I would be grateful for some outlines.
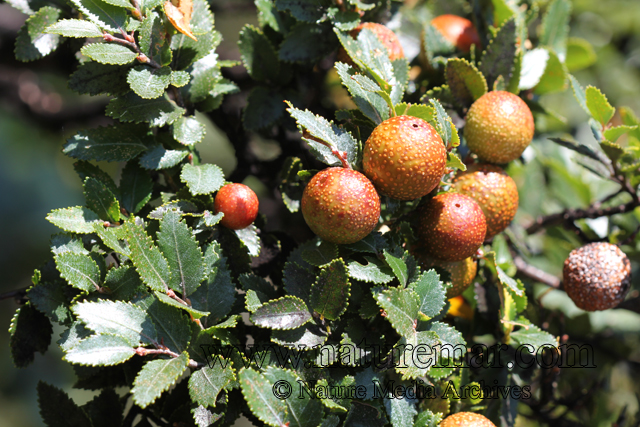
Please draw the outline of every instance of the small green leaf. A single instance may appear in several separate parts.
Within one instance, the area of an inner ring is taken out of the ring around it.
[[[74,163],[74,169],[79,176],[83,183],[88,176],[94,178],[104,185],[110,191],[116,196],[120,194],[118,189],[110,175],[101,169],[101,168],[86,161],[78,161]]]
[[[239,41],[238,43],[242,60],[248,73],[253,79],[258,81],[277,80],[280,69],[278,58],[276,51],[269,40],[260,29],[248,24],[240,31]]]
[[[435,109],[431,106],[423,104],[411,104],[401,103],[397,104],[395,109],[397,115],[406,115],[420,118],[428,122],[432,122],[435,116]]]
[[[191,76],[188,72],[184,71],[173,71],[171,75],[171,85],[175,86],[176,87],[184,87],[190,82]]]
[[[56,266],[62,277],[68,281],[70,285],[86,292],[98,290],[101,277],[101,273],[95,261],[87,255],[66,252],[55,256]]]
[[[312,287],[310,297],[310,308],[322,317],[331,320],[336,320],[346,311],[350,294],[350,284],[347,274],[346,267],[342,259],[337,259],[322,267],[316,281]]]
[[[286,108],[285,99],[281,91],[261,86],[257,86],[252,89],[247,99],[247,104],[243,112],[243,123],[246,130],[259,130],[267,128],[273,125],[281,119]]]
[[[91,421],[85,412],[75,404],[73,400],[63,391],[40,380],[37,386],[38,400],[41,418],[47,426],[55,427],[92,425]]]
[[[221,319],[228,315],[232,307],[236,300],[236,292],[234,284],[231,279],[231,275],[227,265],[227,259],[220,254],[220,248],[216,245],[211,244],[205,252],[205,263],[207,266],[205,272],[208,273],[208,278],[190,297],[193,307],[198,310],[210,312],[208,318],[204,319],[203,324],[208,325],[214,325]]]
[[[100,218],[109,221],[116,222],[120,220],[120,206],[118,201],[112,191],[107,188],[102,182],[92,177],[87,177],[84,182],[83,186],[84,190],[84,195],[88,208],[92,211],[97,213]]]
[[[192,374],[189,379],[189,393],[192,401],[205,407],[215,407],[218,395],[230,383],[236,379],[233,369],[228,365],[224,368],[217,364],[212,368],[206,366]]]
[[[617,139],[621,137],[621,136],[638,129],[638,126],[631,126],[621,125],[623,126],[618,126],[610,128],[604,130],[603,134],[606,139],[611,142],[616,142]]]
[[[568,40],[565,64],[570,72],[578,71],[593,65],[597,60],[597,55],[592,45],[588,41],[581,38],[569,38]]]
[[[319,24],[299,23],[286,33],[285,38],[281,44],[278,54],[280,60],[287,62],[308,62],[315,61],[322,58],[336,48],[335,39],[326,36],[330,31],[330,26],[326,24]]]
[[[311,247],[305,248],[302,253],[302,258],[311,265],[318,266],[322,266],[329,263],[338,257],[338,249],[337,245],[323,240],[316,240]]]
[[[172,386],[185,371],[189,362],[188,353],[184,352],[175,358],[155,360],[150,362],[147,362],[139,372],[134,381],[134,386],[131,391],[135,403],[143,409],[155,401],[161,394]]]
[[[74,37],[78,38],[91,37],[102,37],[103,33],[98,26],[91,22],[77,19],[63,19],[46,28],[45,33],[61,35],[65,37]]]
[[[186,183],[192,195],[209,194],[217,191],[221,188],[225,181],[222,169],[216,165],[211,164],[207,164],[196,166],[189,164],[184,164],[180,177],[181,181]]]
[[[413,421],[418,412],[415,407],[414,403],[409,401],[409,400],[406,396],[399,398],[384,398],[384,404],[385,408],[393,427],[413,427]]]
[[[137,58],[138,54],[127,47],[122,45],[106,43],[92,43],[82,47],[81,52],[84,55],[102,64],[121,65],[127,64],[132,62]]]
[[[533,88],[539,83],[545,72],[550,55],[548,50],[543,48],[538,48],[527,51],[524,55],[522,61],[522,66],[520,75],[519,88],[521,90],[528,90]]]
[[[148,296],[136,304],[145,311],[151,319],[157,332],[157,339],[174,352],[180,353],[186,350],[191,339],[191,321],[189,317],[185,316],[183,311],[175,307],[168,305],[152,296]]]
[[[286,420],[284,425],[293,425],[301,427],[317,427],[318,420],[324,413],[322,405],[319,400],[304,392],[302,395],[293,396],[284,400],[288,408],[286,415]],[[297,385],[301,387],[300,383],[301,379],[296,372],[288,369],[270,366],[264,373],[265,378],[273,385],[287,383],[293,387]]]
[[[449,168],[457,169],[462,171],[466,171],[467,169],[466,165],[463,162],[460,158],[457,153],[452,151],[447,153],[447,158],[446,167]]]
[[[60,283],[51,283],[45,282],[32,287],[28,290],[27,295],[31,304],[38,310],[46,315],[52,320],[60,324],[68,325],[73,322],[72,314],[68,306],[68,297],[65,292],[68,288],[64,285]]]
[[[391,288],[384,291],[375,293],[374,295],[378,305],[385,310],[386,316],[398,333],[404,337],[415,337],[417,320],[420,307],[419,295],[412,289]]]
[[[143,282],[153,290],[162,292],[166,292],[171,279],[171,273],[167,261],[145,231],[143,226],[137,224],[131,219],[125,224],[126,235],[131,251],[131,259],[139,274]]]
[[[488,87],[493,87],[494,83],[501,74],[507,84],[510,81],[513,69],[512,69],[516,56],[516,26],[515,19],[511,18],[504,23],[498,30],[497,34],[491,41],[485,52],[483,53],[481,62],[479,65],[479,69],[486,78]]]
[[[51,341],[51,336],[53,331],[51,323],[48,318],[44,314],[37,310],[29,303],[27,303],[19,308],[12,318],[9,330],[10,338],[11,353],[14,364],[18,367],[25,367],[33,362],[35,352],[45,353]]]
[[[457,131],[450,117],[442,106],[439,101],[434,98],[429,101],[432,105],[435,112],[435,119],[432,123],[444,142],[445,146],[449,146],[450,144],[454,147],[459,145],[459,136],[457,135]]]
[[[524,323],[527,325],[522,327],[518,330],[510,334],[511,341],[510,344],[516,348],[523,345],[528,345],[533,346],[534,349],[538,349],[543,346],[548,345],[554,347],[558,347],[558,339],[549,333],[541,330],[540,328],[532,324],[526,319],[521,317],[517,319],[518,323]]]
[[[384,263],[377,258],[365,256],[365,260],[369,263],[363,265],[356,261],[349,262],[348,269],[349,276],[357,280],[358,280],[370,283],[381,284],[385,284],[391,282],[394,278],[392,270]]]
[[[200,319],[210,314],[210,312],[198,310],[190,306],[178,301],[166,294],[161,292],[155,291],[154,293],[158,300],[164,304],[171,307],[176,308],[183,310],[187,312],[195,319]]]
[[[588,86],[586,89],[586,104],[592,117],[604,127],[605,127],[615,114],[615,108],[611,106],[606,97],[600,90],[592,86]]]
[[[127,18],[127,11],[122,8],[111,5],[101,0],[71,0],[74,5],[81,11],[84,16],[99,27],[107,30],[112,33],[124,28]]]
[[[402,257],[397,256],[393,254],[386,250],[384,250],[383,254],[386,262],[389,266],[400,283],[401,287],[405,287],[407,285],[408,277],[407,266]]]
[[[342,31],[350,31],[356,28],[360,24],[361,18],[360,14],[356,11],[343,11],[336,8],[330,8],[329,11],[329,15],[334,26]]]
[[[135,294],[140,292],[144,287],[134,267],[130,265],[124,265],[118,268],[111,268],[107,273],[104,282],[104,287],[110,291],[111,298],[119,300],[130,300]]]
[[[134,214],[141,210],[148,202],[152,197],[153,184],[151,177],[134,162],[128,162],[122,172],[120,183],[120,189],[122,206],[131,214]]]
[[[326,19],[327,8],[331,4],[329,0],[308,0],[304,1],[290,0],[276,0],[275,4],[278,10],[283,11],[289,11],[291,15],[300,21],[312,23],[320,22]]]
[[[446,74],[447,82],[453,95],[460,104],[466,107],[470,106],[473,102],[486,93],[488,89],[486,79],[475,66],[464,59],[449,59],[446,68]]]
[[[112,161],[128,161],[147,149],[147,147],[144,143],[146,136],[140,134],[141,128],[137,126],[125,125],[113,125],[115,126],[103,127],[81,131],[69,139],[63,149],[63,153],[71,157],[83,160]]]
[[[109,301],[103,300],[98,302],[81,302],[72,307],[72,310],[79,320],[85,323],[86,327],[100,334],[112,334],[126,339],[132,347],[141,343],[151,343],[155,342],[156,336],[156,331],[154,326],[147,314],[140,308],[136,306],[125,302],[117,301]]]
[[[101,334],[91,336],[81,341],[68,352],[67,352],[64,358],[68,363],[93,366],[109,366],[122,363],[131,358],[136,352],[128,340],[120,336],[105,334]]]
[[[107,65],[92,61],[87,61],[79,66],[75,72],[70,77],[68,82],[69,88],[81,94],[88,94],[92,95],[107,94],[116,96],[125,94],[131,90],[126,82],[126,77],[130,67],[115,65]]]
[[[284,426],[287,409],[287,406],[284,400],[280,400],[274,395],[273,386],[263,375],[252,369],[244,369],[239,372],[238,377],[242,393],[250,408],[254,415],[267,424],[276,427]]]
[[[174,211],[168,211],[160,222],[160,230],[157,235],[158,246],[168,262],[169,268],[172,273],[168,285],[172,290],[182,293],[184,297],[193,293],[198,287],[204,278],[204,264],[203,255],[196,241],[191,229],[187,226],[185,222],[180,221],[180,215]]]
[[[123,122],[130,122],[137,123],[146,122],[152,127],[160,127],[166,124],[172,124],[177,120],[182,117],[186,110],[178,105],[165,94],[154,99],[145,99],[130,91],[125,95],[112,99],[106,107],[106,115]]]
[[[55,50],[59,43],[59,36],[55,34],[47,34],[46,29],[57,21],[61,13],[60,9],[48,6],[43,6],[27,19],[18,33],[15,46],[15,53],[16,59],[24,62],[39,59],[49,54]]]
[[[579,104],[586,113],[590,115],[591,113],[587,105],[586,97],[586,93],[584,89],[573,75],[569,75],[569,80],[570,80],[574,95]]]
[[[168,150],[159,144],[149,148],[147,152],[139,158],[139,163],[144,169],[151,170],[157,170],[170,168],[179,164],[183,159],[189,155],[189,151],[187,149],[173,150]]]
[[[93,227],[94,231],[102,240],[105,245],[114,251],[129,257],[131,253],[127,244],[124,242],[125,238],[125,227],[106,227],[101,223],[94,223]]]
[[[191,146],[202,141],[206,132],[204,124],[200,123],[194,116],[186,117],[183,116],[173,124],[173,135],[176,140],[182,144]]]
[[[259,327],[274,329],[294,329],[299,327],[310,321],[312,318],[306,305],[300,298],[293,296],[286,296],[279,299],[270,301],[264,304],[255,311],[250,317],[251,321]]]
[[[62,229],[69,232],[80,233],[92,233],[94,230],[94,224],[101,222],[97,214],[90,210],[84,207],[77,206],[73,207],[54,210],[47,215],[46,219],[53,224]]]
[[[242,229],[234,230],[234,231],[239,240],[242,244],[247,250],[250,256],[257,257],[260,253],[261,245],[257,227],[252,224]]]
[[[565,60],[567,51],[567,38],[569,31],[569,21],[571,17],[571,12],[572,6],[570,0],[553,0],[550,4],[543,18],[541,28],[540,43],[550,47],[556,52],[562,62]]]
[[[335,66],[343,84],[352,96],[354,102],[366,117],[373,121],[374,124],[378,124],[389,118],[389,106],[382,97],[377,93],[365,90],[357,81],[352,78],[353,69],[349,65],[338,62]]]
[[[143,99],[154,99],[163,95],[165,90],[171,83],[171,69],[168,67],[164,67],[157,69],[142,65],[141,66],[137,66],[130,70],[127,77],[127,81],[133,91]]]
[[[435,270],[431,269],[420,276],[418,280],[410,285],[409,288],[415,291],[418,296],[419,306],[419,312],[428,318],[422,320],[428,320],[437,316],[443,309],[446,300],[444,286]]]
[[[555,52],[551,50],[548,50],[549,56],[544,73],[537,85],[535,86],[534,91],[537,94],[542,94],[565,91],[567,85],[567,79],[568,73],[565,66]]]
[[[427,409],[421,411],[416,418],[414,425],[414,427],[437,427],[442,420],[442,413],[434,413]]]

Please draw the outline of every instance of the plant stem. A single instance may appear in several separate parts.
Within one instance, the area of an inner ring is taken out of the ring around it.
[[[514,256],[513,259],[516,266],[518,272],[532,279],[545,284],[556,289],[561,289],[561,283],[560,279],[555,276],[548,273],[529,264],[522,258],[518,256]]]
[[[129,48],[138,54],[137,60],[141,62],[148,65],[154,68],[161,68],[161,65],[152,59],[147,57],[140,49],[135,41],[131,41],[119,38],[112,35],[108,33],[103,33],[103,38],[106,42],[110,42],[119,44],[125,46]]]
[[[140,356],[144,356],[152,354],[158,354],[167,355],[176,358],[181,355],[167,348],[163,349],[149,349],[142,347],[137,347],[136,350],[136,354]],[[203,367],[204,365],[199,363],[192,359],[189,359],[188,367],[195,369]]]

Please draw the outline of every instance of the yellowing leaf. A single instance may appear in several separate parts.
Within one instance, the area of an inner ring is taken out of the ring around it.
[[[167,0],[164,4],[164,10],[167,17],[174,27],[180,32],[194,40],[197,41],[196,37],[192,33],[190,27],[191,15],[193,7],[193,4],[192,0]]]

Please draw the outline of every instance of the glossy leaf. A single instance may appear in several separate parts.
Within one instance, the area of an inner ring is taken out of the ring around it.
[[[162,393],[171,387],[186,370],[189,359],[188,354],[184,352],[175,358],[154,360],[146,363],[135,378],[131,392],[133,396],[133,401],[140,407],[145,408],[155,401]]]
[[[261,327],[273,329],[294,329],[301,326],[310,321],[312,317],[305,303],[301,299],[294,296],[286,296],[276,300],[270,301],[264,304],[256,310],[250,317],[252,322]]]
[[[129,359],[135,354],[135,350],[127,339],[119,336],[107,334],[99,334],[88,337],[81,341],[68,352],[66,354],[64,359],[69,362],[75,364],[94,366],[108,366],[122,363]]]
[[[342,259],[337,259],[322,267],[316,281],[311,289],[310,300],[310,308],[322,317],[331,320],[337,320],[346,311],[350,294],[350,284],[347,274],[346,267]]]
[[[181,181],[187,184],[190,192],[194,195],[214,193],[222,187],[225,181],[224,175],[222,169],[216,165],[211,164],[207,164],[196,166],[189,164],[185,164],[182,169],[180,176]]]

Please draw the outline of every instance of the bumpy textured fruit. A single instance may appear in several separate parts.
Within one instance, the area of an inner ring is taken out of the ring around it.
[[[468,167],[467,171],[459,173],[453,180],[454,189],[458,192],[472,197],[481,207],[485,216],[487,224],[486,240],[501,232],[511,223],[517,212],[519,200],[517,186],[511,177],[500,167],[488,164],[475,164]]]
[[[214,206],[216,213],[222,212],[224,215],[220,224],[228,228],[236,230],[245,228],[252,224],[256,218],[258,213],[259,203],[257,195],[247,185],[236,183],[224,185],[219,191],[215,197]]]
[[[417,236],[426,256],[445,261],[460,261],[473,255],[482,244],[486,233],[486,221],[481,208],[471,197],[457,193],[443,193],[433,198],[419,210],[417,222]]]
[[[447,154],[443,141],[434,128],[427,122],[419,118],[402,115],[385,120],[377,126],[366,141],[363,154],[363,167],[365,175],[372,181],[380,193],[399,200],[412,200],[426,195],[438,185],[445,171]]]
[[[449,299],[456,297],[463,293],[467,287],[471,284],[477,273],[477,263],[475,259],[471,257],[458,261],[448,262],[435,259],[425,256],[420,251],[413,254],[424,269],[434,268],[440,268],[446,270],[450,275],[451,287],[447,289],[446,297]]]
[[[387,27],[381,24],[369,22],[366,22],[359,25],[354,29],[349,32],[351,37],[356,38],[362,29],[367,29],[373,32],[387,50],[391,61],[398,59],[404,58],[404,53],[401,45],[395,33]],[[353,63],[351,59],[343,48],[341,48],[338,53],[337,60],[353,66]]]
[[[446,418],[440,423],[440,427],[497,427],[489,419],[480,414],[469,412],[461,412],[450,415]]]
[[[493,91],[487,93],[474,102],[467,113],[464,134],[469,149],[477,155],[481,160],[491,163],[506,163],[518,158],[530,143],[534,134],[534,121],[530,109],[522,99],[512,93],[504,91]]]
[[[622,302],[630,288],[631,274],[630,260],[617,246],[607,243],[599,243],[592,243],[572,251],[564,263],[563,276],[563,283],[565,291],[577,306],[582,309],[588,311],[604,310],[615,307]]]
[[[472,22],[459,16],[449,14],[445,14],[437,17],[432,20],[431,23],[444,37],[446,39],[455,45],[458,50],[465,52],[469,52],[472,45],[480,46],[480,40],[477,32]]]
[[[355,243],[365,237],[376,227],[380,214],[380,199],[372,183],[361,173],[353,170],[337,167],[333,167],[321,171],[312,178],[304,190],[301,202],[301,208],[304,219],[314,233],[326,241],[341,244]]]

